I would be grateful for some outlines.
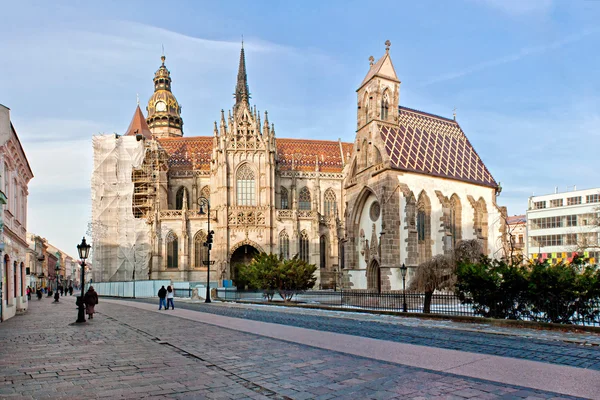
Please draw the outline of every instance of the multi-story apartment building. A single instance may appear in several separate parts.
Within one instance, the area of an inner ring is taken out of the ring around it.
[[[26,286],[30,283],[26,273],[26,257],[29,247],[26,237],[28,183],[33,177],[27,158],[10,118],[10,109],[0,104],[0,185],[6,201],[0,210],[1,217],[0,224],[1,279],[1,287],[2,297],[0,315],[3,320],[14,316],[18,310],[27,308]]]
[[[530,197],[527,214],[528,234],[529,238],[528,247],[528,256],[532,259],[548,259],[552,262],[569,261],[577,253],[584,257],[590,264],[598,264],[600,257],[600,244],[599,240],[600,226],[600,188],[576,190],[551,194]]]

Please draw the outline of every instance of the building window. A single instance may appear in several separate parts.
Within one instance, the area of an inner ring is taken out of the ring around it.
[[[555,228],[559,228],[563,226],[563,221],[561,216],[554,217],[538,218],[531,220],[531,229],[542,229]]]
[[[299,210],[311,210],[311,195],[309,189],[305,186],[300,190],[299,197]]]
[[[546,202],[544,201],[540,201],[538,202],[534,202],[534,209],[545,209],[546,207]]]
[[[299,241],[299,255],[300,259],[306,261],[304,262],[309,262],[309,242],[308,235],[304,229],[301,233]]]
[[[578,215],[579,225],[582,226],[596,225],[597,223],[597,218],[595,214],[589,213],[588,214],[584,214]]]
[[[425,239],[425,220],[426,218],[425,211],[421,210],[419,210],[417,214],[417,225],[418,241],[424,241]]]
[[[244,165],[240,167],[237,173],[237,206],[252,206],[256,205],[255,198],[255,181],[254,172],[248,164],[244,164]]]
[[[207,185],[203,187],[200,193],[200,197],[204,197],[206,199],[210,202],[210,187]]]
[[[169,232],[166,239],[167,245],[167,268],[178,268],[178,241],[177,237],[173,232]]]
[[[383,98],[381,104],[381,119],[383,120],[387,120],[388,116],[389,103],[387,90],[383,96]]]
[[[550,207],[562,207],[563,205],[563,198],[559,199],[550,200]]]
[[[289,259],[289,237],[286,231],[282,231],[279,235],[279,255],[280,259]]]
[[[326,217],[331,216],[336,216],[337,214],[337,207],[336,196],[333,190],[331,188],[326,190],[324,197],[324,213]]]
[[[564,239],[565,245],[577,245],[577,234],[566,234]]]
[[[195,268],[199,268],[206,267],[203,262],[208,260],[208,248],[204,244],[207,238],[207,234],[201,230],[197,232],[194,238],[194,264]]]
[[[572,227],[577,226],[577,215],[567,215],[566,218],[566,226],[568,227]]]
[[[184,200],[187,204],[186,203],[186,207],[189,208],[189,200],[187,193],[187,189],[184,187],[180,187],[182,188],[179,188],[176,194],[176,198],[175,207],[176,210],[182,210],[183,208]]]
[[[573,197],[567,198],[567,204],[568,206],[573,205],[577,205],[581,204],[581,200],[582,200],[581,196],[575,196],[577,197]]]
[[[600,195],[598,194],[594,194],[592,195],[586,195],[586,203],[596,203],[600,202]]]
[[[281,187],[280,192],[280,199],[281,197],[280,204],[280,208],[283,209],[289,209],[289,198],[288,191],[285,187]]]
[[[320,236],[320,268],[326,268],[327,260],[327,243],[325,235]]]
[[[533,246],[536,247],[559,246],[563,246],[563,235],[546,235],[542,236],[537,236],[532,238]]]

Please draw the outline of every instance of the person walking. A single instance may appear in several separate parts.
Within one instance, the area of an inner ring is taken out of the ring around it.
[[[159,310],[162,310],[163,305],[167,310],[167,305],[165,299],[167,295],[167,289],[165,289],[164,284],[158,292],[159,302]]]
[[[84,303],[86,307],[86,312],[88,315],[88,319],[93,319],[93,315],[95,311],[95,307],[98,303],[98,295],[95,291],[93,287],[94,286],[90,286],[84,297]]]
[[[71,285],[69,285],[68,292],[69,290],[69,295],[72,296],[73,294],[73,286]]]
[[[62,285],[59,286],[60,294],[62,297],[64,294],[64,290]]]
[[[174,292],[170,285],[167,288],[167,302],[166,307],[167,311],[169,309],[169,305],[171,305],[172,309],[174,309],[174,301],[173,303],[174,296]]]
[[[26,291],[27,296],[28,300],[31,300],[31,292],[32,290],[30,286],[27,286]]]

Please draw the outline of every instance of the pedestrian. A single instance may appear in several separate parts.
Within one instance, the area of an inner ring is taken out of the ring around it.
[[[70,297],[71,296],[73,295],[73,287],[71,284],[68,289]]]
[[[167,307],[165,299],[167,295],[167,291],[163,285],[159,291],[158,290],[159,304],[159,310],[162,310],[163,305],[167,310]]]
[[[167,302],[166,309],[168,310],[170,304],[173,310],[174,308],[174,301],[173,303],[174,296],[174,292],[170,285],[167,288]]]
[[[42,298],[42,290],[41,288],[37,288],[36,293],[38,301],[39,300],[43,299]]]
[[[26,291],[28,300],[31,300],[31,292],[32,290],[30,286],[27,286],[27,287]]]
[[[59,285],[60,295],[63,296],[64,294],[64,289],[62,285],[60,287]]]
[[[90,286],[84,297],[84,303],[86,307],[86,312],[88,315],[88,319],[93,319],[93,315],[95,311],[95,307],[98,303],[98,295],[95,291],[93,287],[94,286]]]

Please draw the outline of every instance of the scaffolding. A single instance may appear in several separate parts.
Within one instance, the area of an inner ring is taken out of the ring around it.
[[[166,155],[155,140],[140,140],[134,136],[122,136],[114,135],[98,135],[93,137],[94,165],[91,184],[92,206],[92,217],[91,228],[93,247],[94,281],[147,280],[151,272],[155,218],[157,199],[157,188],[160,170],[166,167]]]

